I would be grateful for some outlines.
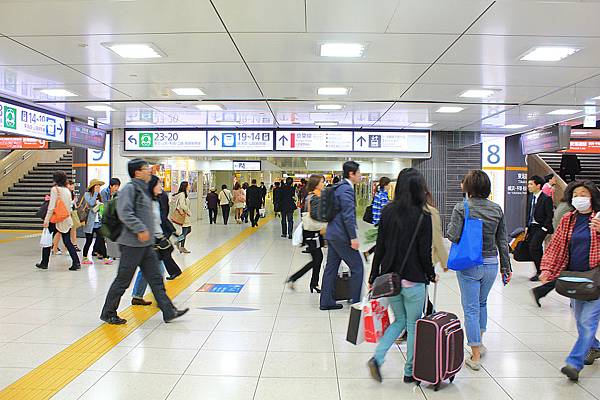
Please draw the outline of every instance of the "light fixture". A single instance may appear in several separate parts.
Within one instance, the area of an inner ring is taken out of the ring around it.
[[[64,89],[54,89],[48,88],[50,89],[40,89],[39,91],[44,94],[51,97],[74,97],[79,95]]]
[[[151,122],[147,121],[143,121],[139,120],[140,121],[127,121],[126,123],[127,125],[140,126],[151,126],[155,125]]]
[[[433,123],[421,122],[414,122],[410,124],[409,125],[409,126],[417,128],[428,128],[434,125]]]
[[[439,108],[435,111],[438,113],[456,113],[460,112],[464,110],[464,108],[460,107],[448,106],[444,106]]]
[[[178,95],[183,96],[204,96],[205,94],[201,89],[197,88],[174,88],[170,90]]]
[[[350,92],[351,88],[343,87],[320,87],[317,91],[318,95],[329,96],[335,96],[348,95]]]
[[[336,126],[339,124],[338,121],[315,121],[314,124],[320,126]]]
[[[522,56],[521,56],[520,60],[525,61],[559,61],[581,50],[580,48],[563,46],[542,46],[540,47],[535,47],[527,52]]]
[[[343,109],[343,105],[337,104],[318,104],[316,107],[317,110],[339,110]]]
[[[467,90],[461,94],[460,93],[460,97],[469,98],[486,98],[491,96],[500,90],[482,89],[470,89],[472,90]]]
[[[205,111],[221,111],[225,108],[222,105],[218,104],[199,104],[195,106],[198,110]]]
[[[595,96],[597,97],[592,98],[592,100],[600,100],[600,96]]]
[[[154,44],[150,43],[125,43],[121,44],[115,43],[102,43],[102,45],[112,51],[118,55],[123,58],[130,59],[156,58],[160,58],[164,56],[164,53],[157,48]]]
[[[504,125],[504,128],[509,129],[518,129],[522,128],[527,127],[527,125],[521,124],[507,124],[509,125]]]
[[[582,111],[583,110],[575,109],[558,109],[547,113],[547,115],[570,115],[578,113]]]
[[[589,131],[573,131],[572,130],[571,135],[582,136],[583,136],[593,133]]]
[[[365,45],[358,43],[323,43],[320,47],[320,56],[325,57],[339,57],[356,58],[364,56]]]
[[[87,108],[89,110],[96,112],[109,112],[116,111],[116,110],[107,105],[92,105],[84,107]]]

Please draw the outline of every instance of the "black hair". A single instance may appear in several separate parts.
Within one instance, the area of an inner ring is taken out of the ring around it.
[[[160,179],[159,177],[155,175],[151,175],[151,176],[150,180],[148,184],[148,188],[150,195],[152,199],[156,199],[158,198],[154,193],[153,191],[154,187],[158,185],[160,181]]]
[[[189,182],[185,181],[182,181],[180,184],[178,192],[178,194],[183,192],[184,193],[186,198],[188,197],[187,189],[189,185]]]
[[[292,177],[287,177],[285,181],[285,184],[289,186],[292,185],[293,181],[294,181]]]
[[[242,184],[242,187],[245,191],[248,187],[249,186],[247,182],[245,182]]]
[[[339,176],[334,176],[332,183],[335,184],[339,183],[341,179],[340,178]]]
[[[149,165],[147,161],[144,160],[139,158],[135,158],[137,159],[133,159],[128,162],[128,173],[130,177],[131,178],[135,178],[135,172],[141,170],[145,167]]]
[[[548,182],[555,176],[554,173],[550,173],[552,174],[545,175],[544,178],[545,182]]]
[[[353,161],[348,161],[343,164],[343,177],[345,178],[349,178],[351,172],[352,172],[356,173],[359,169],[359,165],[357,162]]]
[[[484,171],[480,170],[471,170],[465,177],[463,182],[464,192],[473,198],[486,199],[490,196],[491,192],[491,182],[489,177]]]
[[[531,181],[536,185],[540,186],[541,187],[543,186],[545,182],[543,178],[538,175],[534,175],[528,178],[528,182]]]
[[[257,181],[256,179],[252,179],[251,183],[253,184],[251,185],[254,185],[258,182]]]
[[[114,178],[114,177],[109,180],[109,187],[112,186],[119,185],[120,187],[121,183],[121,182],[119,178]]]
[[[381,177],[379,180],[379,188],[380,190],[384,190],[385,187],[391,183],[391,179],[387,177]]]
[[[585,181],[575,181],[570,183],[565,192],[564,197],[565,201],[571,204],[573,197],[574,190],[580,187],[585,187],[591,194],[591,205],[594,212],[600,211],[600,192],[596,184],[591,181],[587,180]]]
[[[223,184],[221,188],[223,190],[227,189],[227,185],[225,184]]]
[[[280,182],[279,181],[275,181],[274,184],[275,187],[280,187]]]
[[[58,186],[65,187],[67,183],[67,175],[64,171],[60,170],[53,172],[53,180],[56,184]]]
[[[240,190],[241,188],[241,184],[240,186],[239,182],[236,182],[234,185],[233,190]]]

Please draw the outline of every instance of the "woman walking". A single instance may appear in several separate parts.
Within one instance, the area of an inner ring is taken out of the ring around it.
[[[375,227],[378,225],[381,217],[381,213],[384,207],[388,204],[389,200],[389,196],[387,190],[387,188],[391,182],[390,178],[386,177],[381,177],[379,180],[378,188],[373,200],[372,205],[372,223]],[[369,256],[375,252],[376,246],[374,245],[368,250],[363,253],[365,260],[368,260]]]
[[[223,188],[219,194],[219,203],[221,207],[224,225],[227,225],[229,217],[231,206],[233,203],[233,197],[232,192],[228,190],[227,185],[223,184],[221,188]]]
[[[237,224],[242,224],[242,216],[245,206],[246,199],[245,198],[245,193],[239,182],[234,185],[233,192],[233,198],[235,213],[235,219]]]
[[[71,215],[73,219],[73,213],[76,213],[75,207],[77,203],[76,198],[74,192],[74,183],[69,179],[66,186],[70,191],[72,196],[72,200]],[[73,220],[73,225],[70,231],[70,235],[71,241],[77,252],[82,251],[78,248],[77,243],[76,230],[81,226],[77,225],[76,227],[76,220]],[[53,244],[52,255],[62,255],[62,252],[58,246],[60,241],[61,237],[60,235],[54,235]]]
[[[178,238],[177,247],[180,253],[191,253],[185,246],[186,238],[191,232],[191,215],[189,194],[190,188],[188,181],[184,181],[180,184],[178,192],[174,197],[174,212],[177,216],[177,220],[181,222],[182,230],[182,235]]]
[[[311,292],[315,291],[320,294],[319,283],[319,279],[321,267],[323,260],[323,253],[322,248],[324,244],[324,239],[320,230],[313,230],[303,229],[303,243],[307,246],[307,251],[312,257],[311,261],[287,279],[290,288],[294,290],[294,282],[301,278],[307,272],[312,269],[312,275],[309,288]],[[307,195],[305,199],[303,213],[310,213],[310,203],[313,196],[319,197],[324,185],[324,177],[321,175],[311,175],[307,184]]]
[[[100,208],[102,204],[100,193],[100,188],[105,183],[97,179],[93,179],[90,183],[82,201],[84,201],[89,209],[88,215],[84,229],[83,229],[86,236],[86,240],[83,250],[83,259],[82,264],[87,265],[94,263],[89,256],[89,251],[95,236],[95,242],[92,251],[92,255],[96,255],[99,260],[104,260],[104,264],[112,264],[112,260],[108,258],[105,242],[100,230],[101,222]]]
[[[381,383],[382,379],[380,368],[384,361],[387,352],[404,329],[408,331],[407,344],[407,354],[404,372],[404,382],[409,383],[414,382],[413,373],[413,359],[415,328],[416,320],[421,317],[426,296],[426,285],[430,282],[436,282],[437,278],[432,263],[432,225],[431,216],[425,212],[427,186],[424,178],[416,169],[408,168],[400,172],[396,186],[394,200],[383,209],[379,225],[375,254],[368,282],[370,288],[378,276],[395,271],[400,276],[402,288],[400,294],[388,298],[396,320],[388,328],[378,344],[374,356],[367,362],[372,377]]]
[[[595,184],[589,181],[584,182],[576,181],[565,193],[565,198],[573,207],[576,211],[566,213],[562,219],[542,259],[540,279],[544,284],[555,281],[562,271],[573,271],[584,272],[600,266],[600,233],[595,229],[589,228],[592,221],[600,210],[600,193]],[[600,318],[600,299],[587,301],[571,299],[571,306],[577,325],[578,337],[571,351],[561,372],[573,381],[577,381],[584,365],[592,365],[596,359],[600,358],[600,343],[596,336]]]
[[[72,206],[72,195],[70,191],[66,186],[67,182],[67,174],[63,171],[56,171],[53,175],[53,179],[56,185],[51,189],[48,209],[43,224],[44,228],[48,228],[53,233],[60,233],[64,243],[72,259],[72,264],[69,270],[75,271],[81,268],[77,252],[74,247],[71,241],[70,232],[73,222],[70,213]],[[52,246],[42,248],[42,260],[35,267],[42,269],[48,269],[48,267]],[[64,211],[67,215],[64,219],[54,222],[50,222],[56,211],[58,211],[64,206]]]
[[[508,244],[503,211],[500,206],[488,199],[491,192],[491,183],[487,174],[480,170],[472,170],[465,176],[463,184],[464,190],[467,196],[464,202],[457,204],[454,208],[447,231],[449,239],[454,243],[458,243],[461,237],[465,218],[465,203],[471,218],[483,220],[483,244],[482,248],[483,264],[456,272],[461,294],[461,301],[464,312],[467,343],[471,348],[472,357],[465,359],[465,365],[474,370],[480,370],[481,366],[480,358],[487,350],[483,344],[482,337],[487,327],[487,298],[498,273],[498,254],[500,258],[500,268],[504,284],[508,284],[512,275]]]

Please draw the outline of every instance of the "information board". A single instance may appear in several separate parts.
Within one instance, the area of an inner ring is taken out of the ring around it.
[[[157,151],[168,150],[193,151],[204,151],[207,149],[206,138],[206,131],[164,131],[126,131],[125,136],[125,150]]]
[[[341,151],[352,151],[352,132],[348,131],[277,131],[276,140],[276,150],[281,151],[318,151],[322,152]]]
[[[103,150],[91,149],[87,149],[87,184],[89,185],[92,179],[98,179],[106,183],[103,187],[109,184],[110,176],[111,151],[110,146],[110,134],[107,134],[105,142],[105,146]]]
[[[383,152],[398,152],[427,153],[429,150],[429,131],[406,131],[392,132],[370,131],[354,131],[354,151]]]
[[[27,149],[48,149],[48,142],[44,140],[36,139],[25,137],[17,136],[19,137],[9,136],[0,136],[0,149],[4,150]]]
[[[532,154],[544,152],[550,152],[565,149],[569,147],[571,127],[569,126],[555,124],[553,126],[543,129],[536,130],[522,134],[521,138],[522,154]]]
[[[105,147],[106,135],[106,131],[82,124],[70,122],[67,125],[67,145],[74,146],[99,150],[99,151],[103,151]]]
[[[584,154],[600,154],[600,141],[596,140],[591,140],[579,141],[571,140],[569,149],[563,151],[567,153]]]
[[[65,119],[54,115],[0,101],[0,131],[52,141],[65,142]]]
[[[231,130],[229,131],[208,131],[208,150],[235,151],[273,151],[273,131],[241,131]]]
[[[248,160],[246,161],[242,160],[234,160],[233,163],[233,170],[236,171],[261,171],[262,169],[261,161],[259,160]]]

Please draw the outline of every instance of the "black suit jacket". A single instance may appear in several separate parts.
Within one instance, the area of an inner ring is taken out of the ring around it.
[[[278,194],[280,197],[280,211],[287,212],[293,211],[296,209],[295,194],[295,188],[290,185],[285,185],[278,190]]]
[[[166,192],[162,192],[158,197],[158,201],[160,206],[161,222],[161,227],[163,231],[163,235],[167,238],[170,238],[171,235],[175,233],[176,230],[174,226],[171,222],[168,217],[169,213],[169,197]]]
[[[534,217],[535,221],[541,225],[545,229],[548,234],[552,234],[554,231],[552,222],[554,213],[552,199],[543,193],[541,193],[536,203],[534,213]],[[528,222],[531,210],[532,195],[531,192],[528,196],[527,210],[526,219],[527,217],[526,223]]]
[[[254,185],[251,185],[246,191],[246,203],[248,208],[260,208],[262,204],[262,195],[261,190],[258,186]]]

